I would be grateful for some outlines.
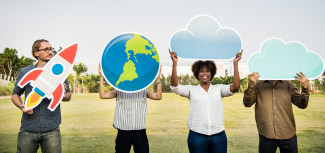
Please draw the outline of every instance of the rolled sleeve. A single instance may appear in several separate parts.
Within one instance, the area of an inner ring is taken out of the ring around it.
[[[245,107],[251,107],[256,101],[256,89],[254,88],[247,88],[244,92],[243,103]]]
[[[18,94],[16,95],[20,96],[24,93],[24,89],[19,87],[18,84],[18,82],[22,79],[23,75],[23,73],[21,69],[19,73],[18,74],[18,75],[16,79],[16,82],[13,89],[12,95]]]
[[[68,80],[67,78],[64,82],[67,86],[66,94],[68,92],[71,92]]]
[[[304,109],[308,106],[309,98],[309,88],[302,88],[302,90],[301,95],[299,92],[297,88],[292,84],[291,85],[291,99],[292,103],[298,107],[299,108]]]
[[[226,97],[234,95],[234,94],[235,93],[231,92],[230,87],[232,85],[221,85],[220,90],[221,88],[221,95],[222,97]]]
[[[174,93],[183,97],[185,97],[189,98],[190,96],[190,89],[191,85],[177,85],[179,86],[174,87],[176,86],[170,86],[170,87]]]

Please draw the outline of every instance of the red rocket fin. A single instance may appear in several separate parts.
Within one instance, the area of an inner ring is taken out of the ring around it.
[[[63,95],[64,88],[62,84],[59,84],[59,85],[52,94],[52,96],[50,104],[48,107],[49,110],[54,111],[56,108],[60,103],[62,99],[64,94]]]
[[[78,47],[78,43],[74,44],[65,49],[59,53],[60,56],[66,60],[71,64],[73,64],[74,60],[75,59]]]
[[[41,73],[44,70],[40,68],[35,69],[30,71],[22,77],[23,78],[19,81],[18,85],[21,89],[22,88],[28,83],[32,81],[35,81]]]

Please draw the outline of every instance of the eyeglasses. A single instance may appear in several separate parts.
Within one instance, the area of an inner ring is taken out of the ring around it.
[[[40,49],[37,51],[43,51],[47,52],[52,51],[55,49],[51,47],[49,48]]]

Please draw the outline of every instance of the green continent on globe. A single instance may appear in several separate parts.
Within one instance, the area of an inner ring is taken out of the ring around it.
[[[125,47],[126,47],[125,51],[127,55],[127,58],[128,62],[126,62],[123,68],[123,72],[120,76],[117,82],[116,81],[116,86],[118,86],[118,84],[124,81],[131,81],[137,78],[138,78],[138,76],[135,70],[136,70],[135,64],[130,60],[131,53],[130,55],[129,51],[132,50],[133,52],[133,57],[137,63],[138,61],[135,55],[138,54],[142,54],[149,55],[159,63],[159,57],[156,49],[154,45],[150,43],[147,39],[145,39],[138,34],[134,34],[134,38],[131,39],[126,42]]]
[[[123,68],[123,72],[120,76],[117,82],[116,81],[116,85],[117,87],[119,83],[127,80],[130,81],[131,81],[136,78],[138,78],[138,76],[136,72],[136,68],[134,63],[130,60],[127,62],[126,62]]]
[[[137,54],[143,54],[148,55],[148,54],[159,63],[159,57],[157,53],[157,51],[154,45],[150,43],[147,39],[144,39],[141,35],[137,34],[134,34],[134,38],[128,40],[125,46],[126,47],[125,51],[128,57],[128,61],[130,57],[129,49],[130,51],[131,49],[134,53],[134,57]],[[154,55],[153,56],[153,51],[156,54]],[[150,48],[146,48],[147,45]]]

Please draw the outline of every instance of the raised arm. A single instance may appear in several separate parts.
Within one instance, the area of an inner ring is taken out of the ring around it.
[[[160,67],[158,75],[156,79],[157,89],[157,93],[152,93],[154,92],[148,91],[147,95],[148,97],[149,98],[155,100],[161,100],[162,98],[162,91],[160,77],[162,67],[160,64]]]
[[[245,107],[250,107],[256,102],[257,96],[256,89],[255,87],[256,83],[260,76],[260,74],[256,72],[251,73],[253,74],[249,74],[248,79],[249,79],[249,83],[248,87],[244,92],[243,103]]]
[[[293,104],[302,109],[304,109],[308,106],[309,98],[309,83],[308,78],[303,74],[305,73],[301,72],[299,73],[295,73],[298,75],[294,77],[296,78],[295,80],[299,81],[301,84],[302,90],[301,94],[299,93],[297,88],[292,84],[292,89],[291,89],[292,94],[291,99]]]
[[[242,52],[237,53],[235,58],[233,59],[234,69],[234,76],[233,83],[230,87],[231,92],[235,93],[236,92],[239,90],[240,86],[240,81],[238,69],[238,63],[241,58],[243,50],[240,51]]]
[[[99,97],[102,99],[111,99],[116,97],[117,96],[117,92],[116,90],[107,92],[105,94],[104,89],[104,82],[102,73],[101,69],[101,65],[99,63],[99,68],[98,68],[100,76],[100,84],[99,93]]]
[[[177,54],[169,49],[169,51],[173,64],[172,71],[171,86],[175,86],[174,87],[178,86],[177,71],[177,63],[178,59]]]

